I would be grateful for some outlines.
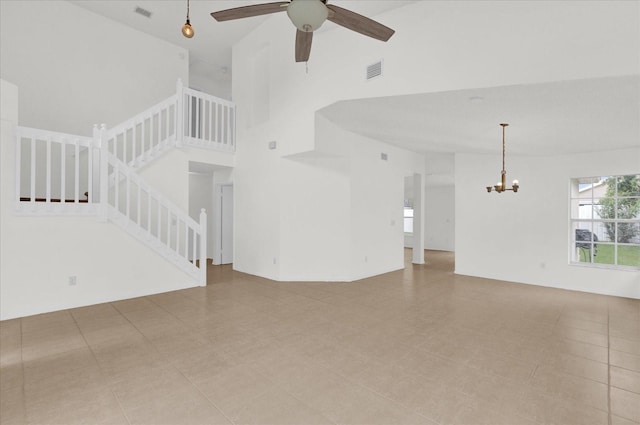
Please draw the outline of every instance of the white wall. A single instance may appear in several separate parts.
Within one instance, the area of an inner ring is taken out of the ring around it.
[[[233,96],[240,112],[238,119],[238,161],[236,195],[237,253],[235,267],[239,270],[271,278],[332,279],[332,270],[320,271],[342,266],[328,246],[339,246],[346,233],[355,245],[369,241],[368,236],[385,230],[391,221],[389,212],[384,222],[369,217],[370,211],[380,211],[380,205],[368,190],[367,181],[377,182],[376,168],[363,166],[346,177],[319,168],[339,168],[331,156],[342,156],[347,159],[347,167],[357,167],[357,157],[343,154],[339,144],[349,137],[322,138],[318,136],[316,112],[339,100],[588,78],[636,73],[640,54],[637,49],[637,41],[628,35],[638,33],[637,22],[638,4],[633,2],[575,2],[430,1],[420,2],[375,17],[398,31],[388,43],[382,43],[341,28],[320,31],[316,34],[307,73],[305,64],[295,64],[293,28],[284,13],[271,16],[233,48]],[[323,209],[312,209],[304,200],[318,199],[322,205],[332,205],[330,217],[336,217],[347,208],[354,212],[353,223],[335,222],[337,231],[319,232],[331,228],[322,217]],[[366,66],[384,58],[385,72],[383,77],[367,82],[364,77]],[[300,156],[308,161],[289,165],[282,158]],[[371,256],[377,260],[387,252],[374,245]],[[352,263],[363,256],[358,247],[349,259]],[[269,152],[266,144],[276,140],[279,149]],[[402,202],[402,180],[398,179],[398,203]],[[288,212],[301,206],[304,214],[293,215]],[[377,272],[369,265],[361,275]],[[311,159],[324,163],[309,167]],[[364,229],[357,229],[361,222],[368,223]],[[350,189],[330,189],[344,185]]]
[[[496,162],[486,155],[462,154],[456,155],[456,273],[575,290],[635,298],[640,298],[640,274],[636,271],[625,271],[569,265],[570,236],[569,215],[569,190],[571,178],[598,175],[638,174],[640,165],[640,146],[636,149],[590,153],[553,157],[526,157],[508,156],[509,173],[507,179],[520,179],[521,189],[518,193],[487,193],[484,187],[494,182],[499,171],[489,164]]]
[[[24,217],[14,215],[15,129],[18,119],[18,87],[0,79],[1,112],[2,116],[0,146],[0,262],[0,320],[62,309],[180,289],[198,285],[191,278],[112,224],[99,222],[98,217]],[[77,276],[77,286],[69,286],[68,280],[70,276]]]
[[[231,81],[230,74],[226,79],[213,78],[206,74],[193,72],[193,69],[190,69],[189,78],[189,87],[215,96],[227,100],[232,100],[231,91]]]
[[[425,186],[425,249],[432,250],[451,251],[455,251],[455,191],[456,189],[454,185],[449,185],[445,186]]]
[[[88,11],[68,2],[52,0],[48,1],[0,1],[0,77],[20,87],[20,125],[89,136],[94,123],[105,123],[112,127],[175,93],[176,80],[180,77],[188,87],[188,51]]]

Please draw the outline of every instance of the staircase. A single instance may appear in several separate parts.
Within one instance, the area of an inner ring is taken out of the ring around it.
[[[181,269],[201,285],[206,285],[207,215],[203,208],[197,222],[143,179],[138,171],[171,149],[188,146],[233,153],[235,149],[235,106],[230,102],[184,87],[179,79],[176,94],[132,118],[110,129],[94,126],[92,138],[24,127],[16,128],[16,192],[15,213],[23,215],[92,216],[113,223]]]

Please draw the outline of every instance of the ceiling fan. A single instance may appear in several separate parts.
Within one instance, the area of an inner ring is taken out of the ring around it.
[[[238,7],[211,13],[212,17],[218,21],[225,21],[276,13],[286,11],[291,21],[297,28],[295,54],[296,62],[305,62],[309,59],[313,36],[313,32],[319,28],[327,20],[364,35],[383,41],[388,41],[395,31],[373,20],[338,6],[327,4],[327,0],[291,0],[285,1],[268,3]]]

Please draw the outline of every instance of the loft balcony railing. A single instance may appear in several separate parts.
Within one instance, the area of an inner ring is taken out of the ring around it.
[[[179,79],[176,94],[130,119],[111,128],[94,126],[92,137],[79,136],[25,127],[16,127],[16,161],[15,212],[25,215],[98,215],[115,223],[204,283],[206,279],[206,212],[201,211],[199,223],[182,211],[142,179],[136,170],[154,160],[171,148],[189,146],[231,153],[235,152],[235,107],[233,103],[184,87]]]

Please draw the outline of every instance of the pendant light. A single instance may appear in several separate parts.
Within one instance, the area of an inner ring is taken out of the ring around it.
[[[189,9],[190,3],[189,5],[189,0],[187,0],[187,12],[186,21],[184,25],[182,27],[182,34],[187,38],[192,38],[194,35],[194,31],[190,23],[189,14]]]
[[[505,156],[505,129],[509,124],[505,123],[501,123],[503,136],[502,139],[502,161],[501,180],[494,186],[487,186],[486,188],[489,193],[493,191],[500,193],[508,190],[517,193],[519,188],[519,184],[518,180],[514,180],[511,188],[506,188],[506,179]]]

